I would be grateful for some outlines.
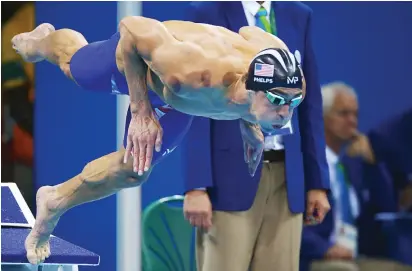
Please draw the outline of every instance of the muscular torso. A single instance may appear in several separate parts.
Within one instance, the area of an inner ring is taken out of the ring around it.
[[[238,81],[247,71],[250,61],[260,50],[270,47],[285,47],[281,41],[253,27],[246,27],[240,30],[238,34],[221,27],[181,21],[167,21],[162,23],[149,19],[144,18],[149,26],[145,26],[155,32],[158,28],[158,37],[162,41],[156,43],[146,52],[142,52],[142,57],[148,67],[147,78],[148,86],[159,95],[162,100],[176,109],[185,113],[217,119],[238,119],[239,113],[245,105],[238,105],[234,100],[233,94],[239,86]],[[122,59],[119,47],[117,53],[117,61],[119,69],[122,70]]]

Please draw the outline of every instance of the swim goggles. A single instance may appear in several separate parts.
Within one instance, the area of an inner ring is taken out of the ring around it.
[[[267,98],[272,104],[277,106],[288,105],[291,107],[296,107],[301,103],[303,99],[303,95],[301,94],[298,96],[294,97],[290,99],[285,98],[283,95],[274,93],[273,90],[271,91],[266,90],[265,93]]]

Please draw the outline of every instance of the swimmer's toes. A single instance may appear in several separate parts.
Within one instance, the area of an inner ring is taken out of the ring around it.
[[[39,251],[40,258],[40,262],[44,263],[42,262],[44,262],[46,258],[46,254],[43,247],[42,247],[38,249]]]
[[[45,59],[39,53],[39,41],[55,31],[54,26],[48,23],[44,23],[35,28],[33,31],[19,34],[13,37],[11,41],[13,49],[19,54],[20,54],[25,61],[30,62],[39,62]]]
[[[50,255],[50,245],[49,241],[44,242],[44,244],[40,245],[38,245],[42,243],[39,238],[35,237],[32,231],[26,239],[25,244],[26,252],[26,256],[28,260],[31,264],[39,264],[45,261]]]
[[[48,241],[45,247],[45,253],[47,259],[51,254],[50,244]]]
[[[28,260],[31,264],[38,264],[38,257],[36,253],[36,249],[29,249],[31,250],[27,250],[26,256]]]
[[[23,34],[19,34],[13,37],[11,41],[13,48],[15,48],[15,49],[19,47],[20,46],[24,36],[27,33],[21,33]]]
[[[41,255],[41,262],[44,262],[46,258],[47,259],[50,255],[50,247],[49,242],[46,242],[45,244],[38,248],[39,252]]]
[[[14,36],[11,42],[12,42],[12,46],[13,48],[25,61],[30,62],[37,62],[42,60],[44,59],[36,54],[34,48],[32,39],[28,39],[26,33],[25,33]]]

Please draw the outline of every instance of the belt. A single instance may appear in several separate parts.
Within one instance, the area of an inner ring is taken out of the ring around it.
[[[284,162],[285,160],[285,151],[283,150],[267,150],[269,151],[264,151],[263,156],[263,161],[266,162],[272,163],[273,162]]]

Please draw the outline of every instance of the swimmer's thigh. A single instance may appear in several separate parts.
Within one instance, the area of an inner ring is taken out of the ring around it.
[[[91,43],[83,47],[76,52],[71,59],[70,64],[70,71],[74,81],[81,87],[88,90],[102,91],[111,93],[112,89],[112,79],[115,74],[118,73],[116,62],[116,50],[120,37],[120,33],[116,33],[108,40]]]
[[[162,148],[160,152],[153,151],[152,167],[159,163],[166,157],[175,150],[175,148],[179,145],[191,126],[193,116],[188,115],[175,110],[166,105],[167,106],[159,106],[154,108],[155,114],[159,120],[160,124],[163,129],[163,135]],[[131,118],[131,113],[129,108],[126,119],[125,127],[124,142],[124,146],[128,145],[127,144],[127,135],[130,122]]]

